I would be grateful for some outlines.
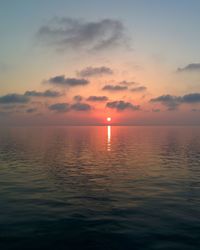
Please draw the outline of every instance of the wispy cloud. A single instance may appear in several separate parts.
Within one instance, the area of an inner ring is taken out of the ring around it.
[[[106,85],[101,89],[104,90],[113,92],[116,91],[123,91],[128,89],[128,87],[127,86],[115,85]]]
[[[119,101],[108,102],[106,105],[106,107],[113,109],[116,109],[118,111],[123,111],[128,109],[129,110],[136,111],[134,110],[139,110],[140,108],[140,106],[139,105],[135,105],[129,102],[125,102],[121,100]]]
[[[73,49],[83,49],[89,51],[99,51],[116,47],[123,46],[127,45],[128,41],[127,35],[123,24],[121,21],[112,19],[105,19],[98,21],[92,21],[90,22],[79,19],[65,17],[63,18],[56,18],[52,20],[46,25],[42,26],[38,31],[36,35],[44,44],[51,45],[60,50]]]
[[[89,84],[89,81],[85,79],[81,78],[65,78],[65,76],[63,75],[58,75],[60,76],[56,76],[48,79],[47,82],[50,84],[59,86],[68,87],[83,86]]]
[[[122,85],[129,86],[136,85],[137,83],[133,81],[127,81],[125,80],[118,83]]]
[[[100,66],[102,67],[88,67],[77,72],[77,75],[81,77],[92,77],[97,76],[108,75],[112,75],[113,73],[112,69],[104,66]]]
[[[58,97],[63,95],[63,94],[57,91],[49,90],[47,90],[43,92],[36,91],[32,90],[34,91],[26,91],[24,95],[26,96],[33,97]]]
[[[48,107],[49,110],[61,113],[65,112],[74,111],[89,111],[93,108],[88,104],[86,103],[82,103],[78,102],[73,104],[65,103],[57,103],[53,104]]]
[[[130,91],[135,92],[143,92],[147,90],[148,89],[144,86],[140,86],[138,87],[137,87],[130,89]]]
[[[190,64],[189,64],[182,68],[178,68],[177,71],[177,72],[181,73],[182,72],[191,72],[200,71],[200,63],[192,63]]]

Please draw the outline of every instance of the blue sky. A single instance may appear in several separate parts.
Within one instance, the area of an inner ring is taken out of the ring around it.
[[[1,7],[0,12],[1,20],[0,25],[1,39],[1,43],[13,52],[13,39],[22,46],[24,45],[24,39],[32,39],[32,32],[38,28],[38,26],[56,16],[68,16],[96,20],[109,17],[110,18],[120,19],[124,21],[129,31],[133,37],[133,42],[138,49],[151,53],[161,53],[165,55],[171,54],[177,60],[191,60],[198,59],[196,51],[200,48],[199,42],[200,36],[200,32],[198,26],[200,19],[199,14],[200,6],[200,2],[195,0],[189,1],[184,0],[180,1],[169,0],[167,1],[156,0],[124,1],[113,0],[105,1],[88,0],[84,1],[69,1],[59,0],[55,1],[51,0],[37,1],[26,0],[14,1],[9,0],[5,1],[1,1]],[[1,45],[1,55],[6,56],[8,52]],[[182,56],[179,54],[181,49],[185,50]]]

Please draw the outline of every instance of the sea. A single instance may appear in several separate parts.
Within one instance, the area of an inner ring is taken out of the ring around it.
[[[0,250],[14,249],[30,250],[34,249],[81,250],[186,250],[200,250],[200,126],[68,126],[16,127],[0,127]]]

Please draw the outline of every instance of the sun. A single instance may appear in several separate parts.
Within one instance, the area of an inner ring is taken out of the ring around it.
[[[110,122],[111,121],[111,117],[107,117],[107,122]]]

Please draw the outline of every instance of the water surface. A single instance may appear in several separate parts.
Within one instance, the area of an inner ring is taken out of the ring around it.
[[[200,127],[108,127],[17,127],[0,129],[0,249],[104,249],[136,249],[142,250],[161,249],[200,250]]]

